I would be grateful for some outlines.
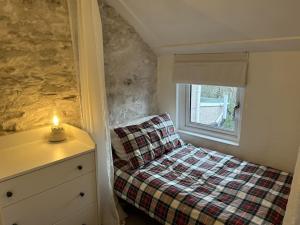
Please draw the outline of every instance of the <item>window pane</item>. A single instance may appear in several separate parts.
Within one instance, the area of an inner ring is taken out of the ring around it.
[[[221,129],[235,131],[235,122],[234,108],[237,102],[237,92],[238,88],[234,87],[215,86],[209,85],[191,85],[191,106],[190,114],[191,122],[205,125]]]

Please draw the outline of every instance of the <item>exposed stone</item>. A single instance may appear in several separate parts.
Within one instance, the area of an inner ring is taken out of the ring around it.
[[[111,126],[136,118],[156,113],[156,77],[157,57],[146,43],[142,40],[133,27],[128,24],[113,8],[104,3],[101,11],[103,27],[104,49],[105,68],[106,80],[106,86],[108,101],[108,106],[110,114],[110,122]]]
[[[8,132],[15,132],[16,130],[16,122],[14,121],[4,121],[6,122],[2,123],[2,127],[3,131]]]
[[[77,126],[81,125],[81,119],[78,88],[75,72],[66,0],[0,0],[0,128],[0,135],[3,135],[32,128],[50,123],[53,112],[58,111],[63,121]],[[111,126],[135,118],[156,113],[156,73],[157,57],[131,26],[110,6],[104,5],[102,13],[103,25],[106,82],[106,86]]]
[[[77,126],[81,125],[78,87],[75,73],[71,39],[68,16],[67,5],[66,0],[0,0],[0,109],[0,135],[33,128],[50,123],[53,112],[56,111],[60,113],[63,121]]]
[[[16,118],[21,118],[24,114],[26,112],[20,111],[16,111],[18,112],[7,112],[4,116],[5,120],[8,120]]]

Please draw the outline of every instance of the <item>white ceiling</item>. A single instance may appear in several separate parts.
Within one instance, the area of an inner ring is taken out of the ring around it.
[[[207,52],[230,51],[300,50],[300,0],[107,0],[108,4],[112,5],[140,34],[147,43],[158,53],[169,52]]]

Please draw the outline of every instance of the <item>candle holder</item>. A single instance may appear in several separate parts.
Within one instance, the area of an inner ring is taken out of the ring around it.
[[[49,141],[52,142],[61,142],[65,140],[66,140],[66,136],[64,128],[59,124],[59,120],[57,116],[54,116],[53,119],[53,124],[51,128],[51,132],[49,137]]]

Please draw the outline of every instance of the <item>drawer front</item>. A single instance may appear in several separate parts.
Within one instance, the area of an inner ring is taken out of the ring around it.
[[[68,216],[62,220],[57,223],[53,224],[56,225],[84,225],[82,224],[89,225],[97,225],[97,205],[95,204],[93,204],[73,214]]]
[[[23,225],[50,225],[75,212],[97,201],[96,188],[96,181],[95,172],[91,172],[87,174],[37,195],[4,208],[2,210],[3,225],[10,225],[14,224]]]
[[[4,207],[41,192],[73,179],[87,173],[95,170],[95,159],[94,152],[90,152],[92,153],[85,154],[75,158],[70,159],[66,161],[58,163],[42,169],[0,183],[0,207]]]

